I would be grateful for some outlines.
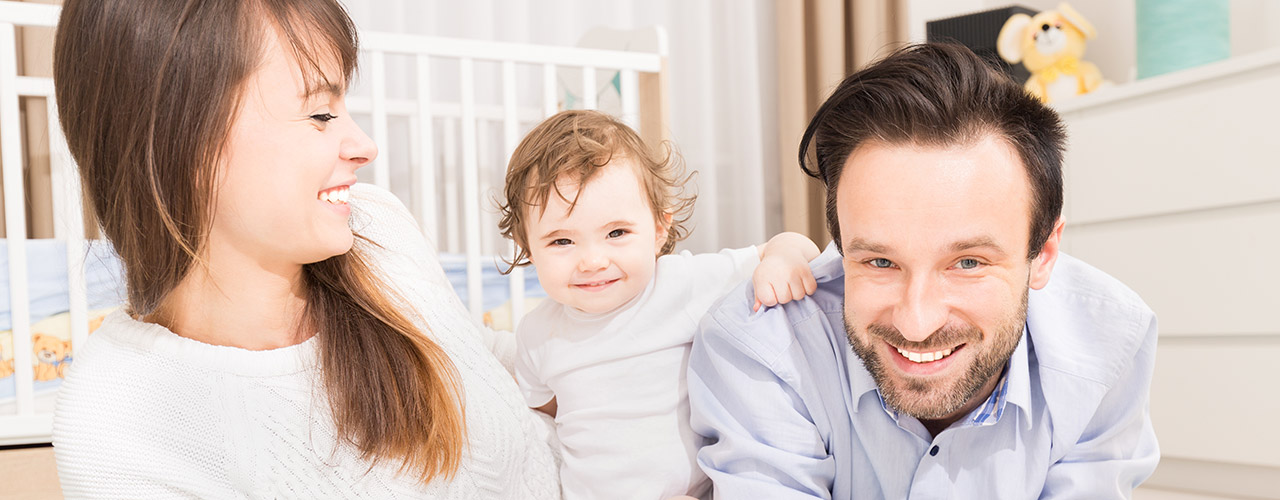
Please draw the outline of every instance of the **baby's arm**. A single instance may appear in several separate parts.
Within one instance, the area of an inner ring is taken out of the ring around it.
[[[808,263],[822,252],[809,238],[797,233],[785,232],[777,235],[763,245],[759,246],[760,262],[753,275],[754,289],[756,300],[752,310],[758,310],[761,305],[768,307],[800,299],[816,291],[816,282]]]

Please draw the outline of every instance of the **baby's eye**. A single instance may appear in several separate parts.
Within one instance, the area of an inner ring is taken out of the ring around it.
[[[564,246],[571,245],[572,241],[568,239],[564,238],[560,238],[550,242],[550,246]]]
[[[970,258],[962,259],[956,263],[956,267],[963,270],[969,270],[974,269],[980,266],[982,264],[978,260]]]
[[[887,269],[892,267],[893,263],[887,259],[881,258],[875,258],[866,262],[874,268],[883,269]]]
[[[322,113],[320,114],[315,114],[310,116],[310,118],[317,121],[322,123],[326,123],[332,120],[337,118],[337,116],[330,113]]]
[[[608,235],[609,238],[618,238],[623,236],[629,232],[624,229],[616,229],[609,232]]]

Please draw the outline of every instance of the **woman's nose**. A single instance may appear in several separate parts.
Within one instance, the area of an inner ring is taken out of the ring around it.
[[[356,169],[366,166],[374,160],[378,153],[378,147],[374,142],[354,121],[350,121],[349,132],[342,142],[339,153],[342,159],[353,163]]]

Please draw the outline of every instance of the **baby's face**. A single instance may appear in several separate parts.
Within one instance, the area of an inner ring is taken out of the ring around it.
[[[628,302],[644,291],[653,276],[657,255],[665,241],[665,229],[656,221],[637,175],[627,159],[618,159],[606,166],[583,187],[570,178],[558,182],[559,191],[571,201],[577,195],[577,203],[570,214],[570,205],[553,191],[548,196],[546,210],[539,216],[538,207],[531,207],[527,229],[529,249],[541,285],[553,300],[588,313],[609,312]]]

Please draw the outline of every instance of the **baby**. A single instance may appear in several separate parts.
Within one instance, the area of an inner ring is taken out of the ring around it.
[[[676,242],[688,235],[683,225],[692,210],[694,196],[683,197],[684,178],[672,154],[657,158],[632,129],[605,113],[574,110],[553,115],[529,133],[514,152],[508,169],[500,227],[518,248],[511,267],[534,264],[539,281],[550,298],[528,314],[518,328],[516,375],[527,404],[554,417],[562,449],[561,476],[565,499],[633,498],[660,499],[681,495],[709,496],[710,483],[697,466],[695,455],[703,440],[690,429],[685,366],[697,324],[712,304],[738,284],[753,276],[758,308],[805,297],[817,288],[807,262],[820,253],[813,241],[794,233],[782,233],[761,246],[709,254],[671,253]]]

